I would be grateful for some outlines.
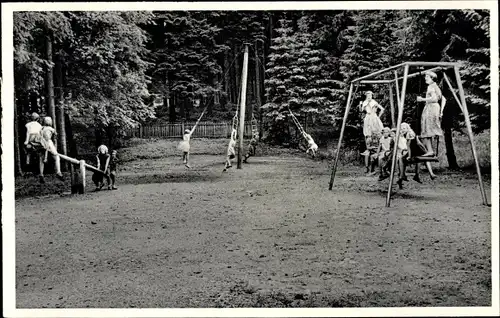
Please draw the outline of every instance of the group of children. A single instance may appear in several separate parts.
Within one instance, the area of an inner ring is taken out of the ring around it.
[[[53,156],[55,163],[56,177],[61,180],[64,180],[60,166],[60,159],[55,144],[57,135],[56,130],[52,127],[53,122],[51,117],[45,117],[41,118],[36,112],[31,115],[31,121],[26,124],[26,136],[24,144],[27,151],[26,162],[29,165],[31,161],[32,155],[37,154],[39,158],[39,179],[41,183],[45,183],[44,174],[44,166],[48,159],[48,152]]]
[[[49,152],[53,157],[55,162],[56,177],[62,181],[64,180],[61,170],[60,159],[56,146],[57,135],[56,130],[52,127],[53,123],[52,118],[47,116],[42,118],[36,113],[32,113],[31,117],[31,121],[26,124],[26,136],[24,144],[27,151],[26,162],[29,166],[32,156],[36,154],[39,158],[39,178],[41,183],[45,183],[44,172],[44,167],[48,159]],[[108,189],[117,189],[115,185],[116,177],[117,155],[117,151],[113,150],[109,156],[108,149],[105,145],[98,146],[98,153],[96,157],[97,167],[103,173],[94,173],[92,179],[96,186],[96,190],[100,190],[104,185],[104,178],[106,178]]]
[[[378,163],[379,171],[379,181],[383,180],[389,177],[388,169],[392,161],[393,150],[396,151],[396,161],[398,168],[398,179],[397,183],[400,189],[403,185],[403,181],[408,181],[406,174],[406,169],[410,163],[410,158],[417,156],[422,156],[425,152],[425,147],[420,141],[408,123],[402,122],[399,140],[396,143],[396,128],[391,129],[387,127],[382,128],[382,133],[375,132],[366,138],[367,148],[362,154],[365,158],[365,163],[366,173],[370,176],[376,174],[375,167]],[[426,166],[432,180],[437,177],[433,172],[430,162],[426,162]],[[418,164],[416,164],[415,169],[414,181],[421,183],[419,173]]]

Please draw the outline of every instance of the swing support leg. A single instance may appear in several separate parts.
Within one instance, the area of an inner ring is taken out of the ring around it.
[[[389,97],[391,116],[391,120],[392,128],[396,127],[395,126],[395,112],[394,107],[393,92],[393,88],[392,84],[389,84]]]
[[[336,155],[334,163],[332,168],[331,177],[329,184],[329,190],[332,190],[336,171],[340,153],[342,141],[343,140],[344,132],[348,116],[352,101],[353,89],[353,83],[351,83],[350,86],[349,93],[347,101],[346,108],[345,112],[341,129],[340,136],[338,142]]]
[[[469,115],[466,103],[464,90],[462,84],[461,78],[459,73],[459,69],[455,65],[454,70],[461,101],[461,106],[464,116],[472,151],[475,163],[480,188],[482,196],[483,204],[485,205],[489,205],[488,202],[486,191],[485,191],[480,169],[478,155],[476,151]],[[445,78],[448,84],[449,82],[445,76]]]
[[[397,96],[398,100],[398,116],[397,120],[396,133],[392,155],[391,173],[390,174],[388,190],[386,200],[386,207],[390,207],[390,203],[392,191],[394,173],[395,171],[396,163],[397,147],[400,135],[400,130],[402,121],[405,95],[407,83],[407,78],[409,69],[409,65],[405,65],[403,78],[403,82],[401,92],[401,97]]]

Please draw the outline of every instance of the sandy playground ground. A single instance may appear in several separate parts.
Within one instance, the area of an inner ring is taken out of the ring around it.
[[[325,307],[380,306],[491,306],[491,238],[490,208],[483,206],[474,172],[440,172],[437,180],[431,182],[427,173],[423,175],[424,184],[407,183],[402,191],[396,188],[390,209],[384,206],[388,179],[378,183],[377,177],[365,177],[361,167],[340,165],[333,191],[328,190],[329,172],[327,161],[313,161],[300,154],[282,154],[254,157],[240,170],[234,169],[222,174],[224,156],[192,154],[192,170],[185,169],[179,157],[169,157],[128,161],[121,167],[117,191],[90,192],[81,196],[62,195],[16,198],[16,299],[18,308],[112,308],[135,307],[149,308],[214,307]],[[490,192],[489,175],[483,177]],[[50,175],[47,182],[56,182]]]

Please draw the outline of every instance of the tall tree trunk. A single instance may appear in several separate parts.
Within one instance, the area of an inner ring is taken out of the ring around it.
[[[102,133],[98,118],[98,112],[97,108],[94,108],[94,127],[95,141],[95,147],[98,148],[102,143],[103,142]]]
[[[226,103],[232,100],[232,98],[231,93],[232,95],[230,80],[230,73],[229,68],[230,64],[229,57],[229,49],[226,49],[224,53],[224,89],[226,97],[225,99]]]
[[[58,135],[59,147],[58,146],[59,152],[65,155],[67,154],[67,147],[65,125],[65,120],[64,116],[65,112],[65,101],[63,87],[63,62],[61,54],[59,53],[56,63],[55,82],[56,82],[57,94],[56,93],[58,109],[57,118]],[[67,170],[67,164],[64,160],[61,164],[61,169]]]
[[[179,101],[180,107],[180,113],[181,119],[182,121],[186,121],[186,114],[185,110],[186,98],[184,98]],[[179,100],[179,98],[177,99]]]
[[[54,80],[53,67],[48,65],[47,70],[47,92],[48,112],[53,121],[53,128],[57,130],[56,119],[56,111],[54,95]],[[46,36],[46,52],[48,63],[52,63],[53,59],[52,44],[52,40],[50,36]]]
[[[14,95],[14,143],[15,147],[14,151],[15,159],[15,171],[16,175],[23,175],[23,172],[21,162],[20,144],[19,131],[20,127],[19,126],[18,111],[17,113],[18,103],[16,98]]]
[[[456,157],[453,144],[452,133],[452,113],[453,109],[449,106],[444,109],[443,115],[442,126],[443,131],[446,150],[446,154],[448,162],[448,168],[451,170],[458,170],[459,168]]]
[[[237,104],[239,102],[239,98],[238,97],[241,93],[240,83],[242,74],[241,73],[241,66],[239,61],[240,59],[238,55],[238,46],[234,44],[233,48],[234,56],[236,59],[234,63],[235,76],[234,79],[236,90],[235,89],[236,94],[235,99]]]
[[[259,62],[258,49],[258,41],[256,41],[255,44],[255,67],[256,89],[256,100],[258,115],[259,121],[259,125],[258,129],[259,133],[259,141],[262,137],[262,114],[261,109],[262,103],[261,99],[262,95],[261,88],[261,66]]]
[[[168,111],[169,122],[173,124],[176,120],[176,116],[175,103],[172,105],[170,101],[171,97],[170,88],[170,84],[169,79],[167,74],[165,78],[165,86],[164,93],[165,91],[164,98],[164,105],[167,107]]]
[[[69,146],[68,151],[68,156],[74,158],[78,158],[78,151],[74,137],[71,123],[71,119],[69,114],[65,113],[64,115],[66,134]],[[78,169],[75,169],[74,165],[70,163],[70,167],[71,183],[72,187],[71,192],[74,193],[78,193],[79,189],[76,187],[77,181],[74,179],[79,177],[75,174]],[[68,98],[68,103],[72,102]]]

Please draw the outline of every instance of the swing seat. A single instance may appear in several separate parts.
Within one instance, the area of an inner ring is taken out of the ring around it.
[[[408,160],[408,163],[412,163],[429,162],[439,162],[439,159],[436,157],[435,157],[417,156],[416,157],[412,157],[412,158]]]

